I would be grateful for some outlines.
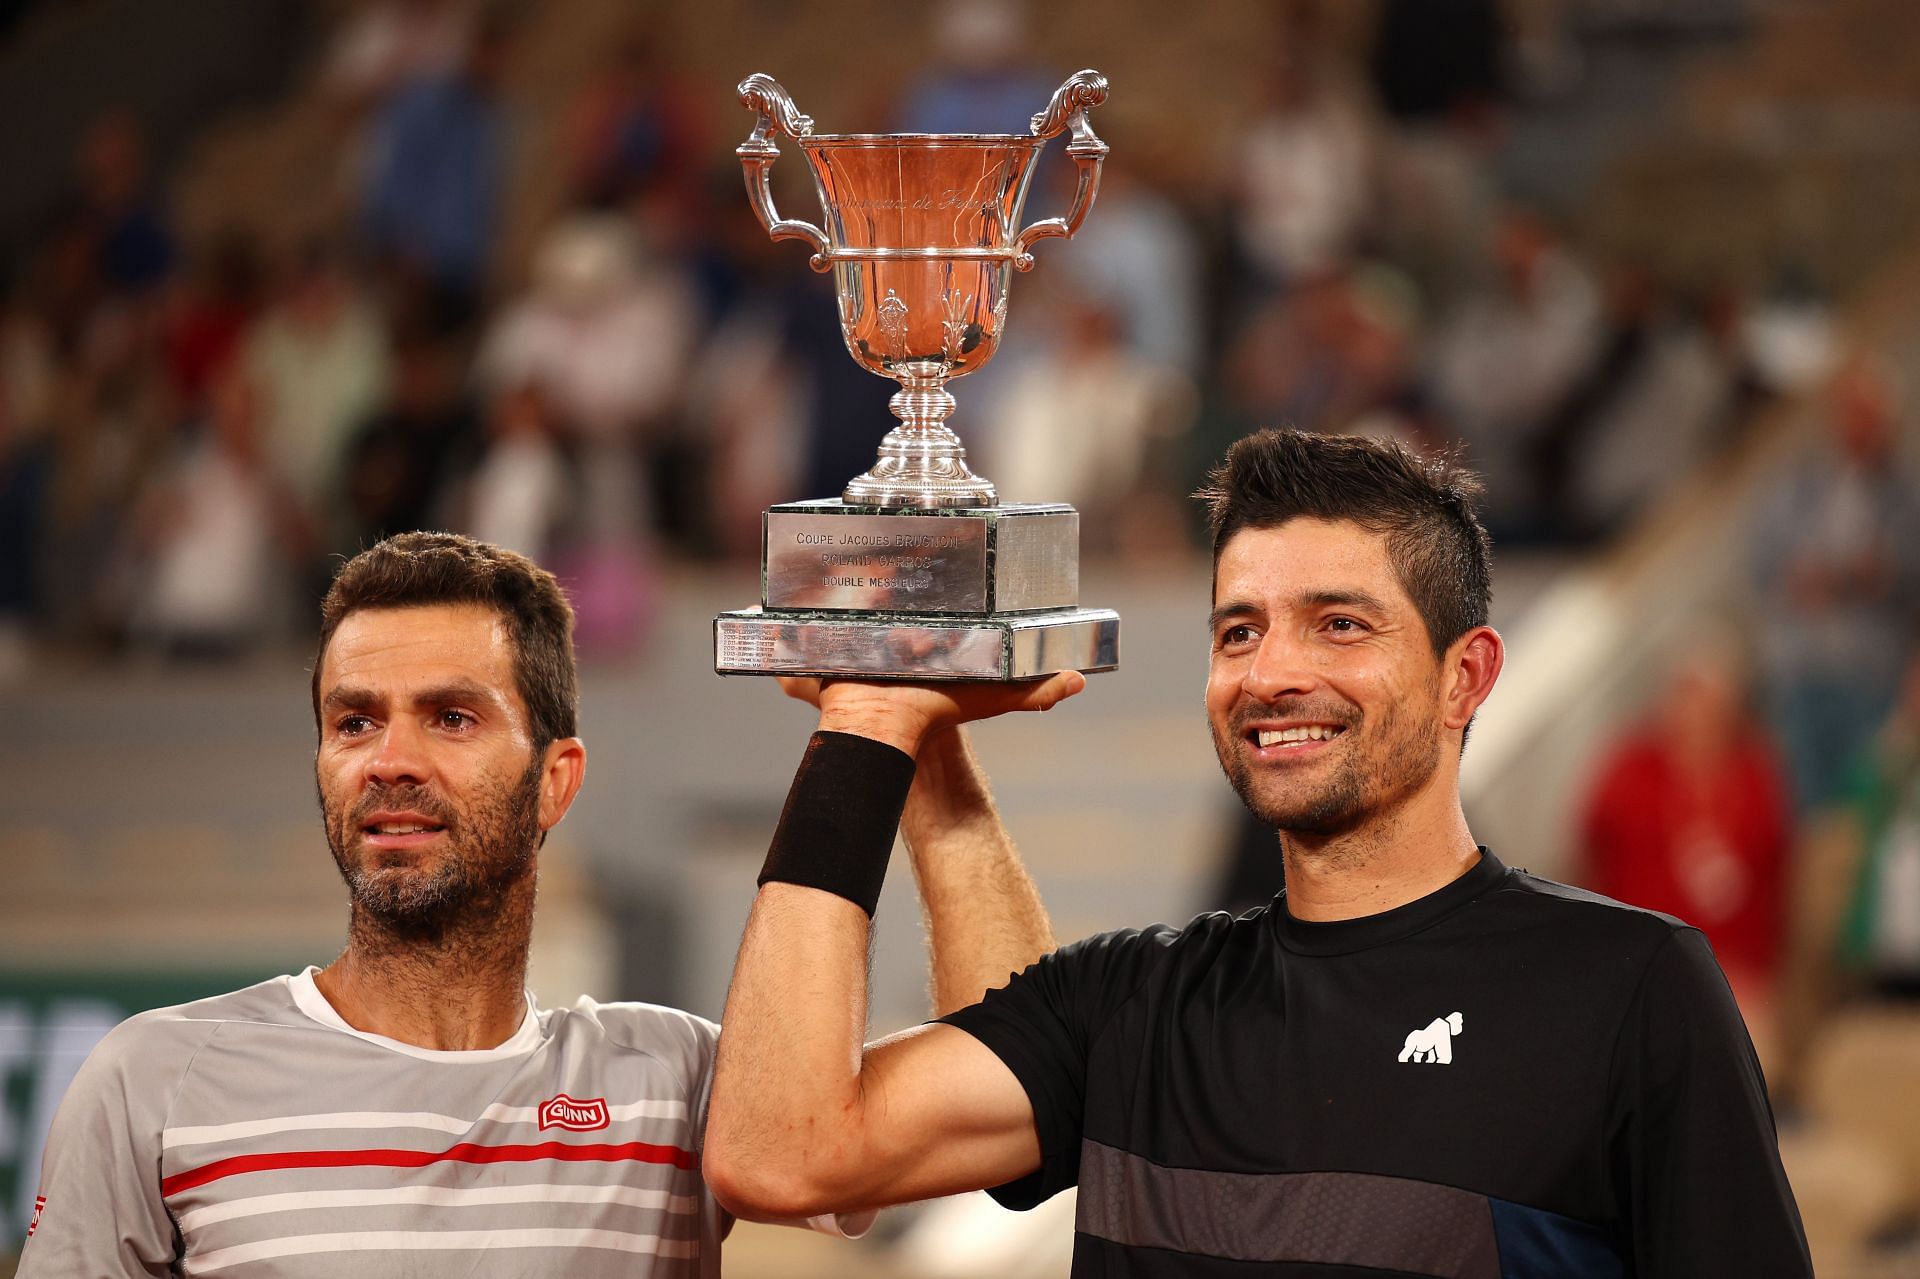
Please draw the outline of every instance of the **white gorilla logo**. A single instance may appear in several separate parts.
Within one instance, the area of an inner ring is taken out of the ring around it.
[[[1452,1061],[1452,1037],[1462,1033],[1464,1023],[1462,1013],[1456,1011],[1443,1018],[1437,1018],[1426,1026],[1408,1034],[1398,1060],[1402,1062],[1448,1064]]]

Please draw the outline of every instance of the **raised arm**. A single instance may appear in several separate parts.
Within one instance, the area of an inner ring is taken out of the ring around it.
[[[795,782],[740,948],[718,1050],[703,1167],[709,1185],[728,1210],[749,1218],[796,1217],[867,1208],[1000,1184],[1036,1169],[1041,1155],[1030,1103],[1018,1081],[993,1052],[962,1030],[932,1024],[865,1047],[871,901],[911,784],[913,758],[937,735],[963,721],[1017,709],[1046,709],[1085,685],[1071,672],[1037,684],[924,688],[846,684],[829,686],[822,695],[820,729]],[[955,774],[951,743],[927,750],[928,786],[914,801],[920,868],[941,907],[929,904],[936,944],[994,935],[960,902],[970,881],[963,848],[978,840],[1012,858],[1003,836],[983,837],[979,811],[953,840],[932,835],[941,813],[974,807],[956,781],[979,775],[969,767]],[[1024,924],[999,937],[990,963],[936,963],[937,999],[968,1001],[1051,942],[1035,900]],[[1020,901],[1028,884],[997,897]]]
[[[969,1006],[1057,945],[1042,900],[994,806],[986,778],[973,754],[964,727],[932,735],[922,746],[901,826],[911,858],[929,940],[932,1002],[936,1018]]]

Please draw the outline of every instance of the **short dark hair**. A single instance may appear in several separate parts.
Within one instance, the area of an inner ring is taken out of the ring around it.
[[[1387,552],[1402,586],[1421,615],[1435,653],[1442,654],[1467,631],[1488,621],[1491,593],[1491,541],[1475,510],[1482,488],[1479,478],[1448,456],[1421,457],[1399,444],[1355,436],[1330,436],[1294,430],[1263,430],[1237,441],[1195,496],[1207,505],[1215,568],[1226,543],[1241,529],[1274,527],[1296,518],[1349,521],[1386,537]]]
[[[322,624],[313,670],[313,700],[318,724],[320,667],[331,639],[344,618],[359,610],[473,603],[491,609],[507,622],[513,644],[516,685],[527,710],[536,755],[554,741],[576,735],[578,707],[577,675],[573,644],[574,612],[554,575],[518,553],[457,534],[438,532],[406,532],[387,538],[344,562],[321,604]]]

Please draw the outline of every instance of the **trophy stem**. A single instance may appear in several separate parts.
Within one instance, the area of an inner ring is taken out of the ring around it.
[[[944,421],[954,412],[956,400],[945,388],[945,373],[901,370],[901,389],[890,398],[889,407],[902,422],[882,440],[875,466],[849,483],[841,496],[847,504],[897,508],[969,508],[994,506],[998,498],[992,484],[968,468],[965,448]]]

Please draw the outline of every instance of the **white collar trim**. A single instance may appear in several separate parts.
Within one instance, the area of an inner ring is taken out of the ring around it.
[[[529,1053],[544,1042],[540,1022],[531,991],[525,994],[526,1010],[518,1028],[506,1041],[492,1048],[472,1050],[434,1050],[357,1029],[347,1023],[319,990],[314,978],[318,966],[310,966],[302,972],[287,978],[294,1002],[301,1012],[317,1023],[386,1049],[419,1059],[449,1063],[480,1063],[505,1059]]]

